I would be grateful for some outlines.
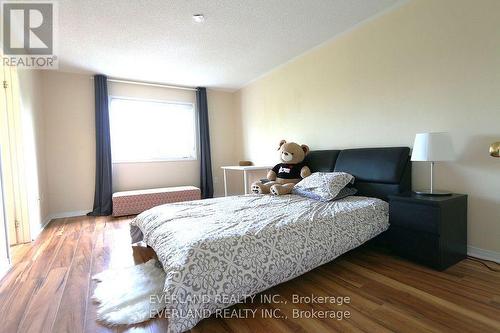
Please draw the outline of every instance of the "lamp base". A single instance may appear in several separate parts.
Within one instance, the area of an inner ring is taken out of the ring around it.
[[[418,190],[413,192],[418,195],[433,196],[448,196],[453,194],[451,192],[435,190]]]

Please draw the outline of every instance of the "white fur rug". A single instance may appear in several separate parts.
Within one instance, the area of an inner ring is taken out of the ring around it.
[[[93,276],[93,279],[99,281],[92,297],[99,305],[97,312],[97,319],[102,322],[108,325],[134,324],[145,321],[155,316],[158,312],[164,308],[164,304],[161,303],[165,278],[165,273],[158,261],[153,259],[143,264],[121,269],[111,269],[100,273]]]

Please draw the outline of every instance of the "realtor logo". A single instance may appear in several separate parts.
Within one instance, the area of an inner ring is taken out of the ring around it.
[[[12,2],[2,2],[2,30],[3,58],[4,64],[22,67],[41,68],[55,69],[55,62],[57,58],[54,54],[54,40],[56,24],[56,4],[50,1],[38,2]]]

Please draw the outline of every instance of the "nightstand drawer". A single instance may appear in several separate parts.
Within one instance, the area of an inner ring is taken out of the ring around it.
[[[397,201],[395,202],[391,202],[390,211],[390,220],[391,226],[393,225],[407,228],[418,231],[422,231],[438,235],[440,234],[439,222],[440,214],[440,209],[437,207],[415,203]]]
[[[430,234],[425,232],[421,232],[395,226],[391,226],[390,230],[391,248],[399,255],[413,260],[417,262],[437,269],[441,269],[440,246],[440,237],[434,234]]]
[[[455,194],[447,196],[422,196],[411,193],[404,194],[389,196],[390,220],[389,237],[391,246],[394,252],[399,255],[439,270],[445,269],[466,257],[467,241],[467,195]]]

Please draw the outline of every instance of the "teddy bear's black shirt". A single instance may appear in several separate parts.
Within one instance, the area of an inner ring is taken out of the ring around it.
[[[275,165],[272,170],[276,173],[278,178],[287,179],[300,179],[302,178],[300,174],[302,169],[304,165],[304,163],[292,164],[281,163],[276,165]]]

